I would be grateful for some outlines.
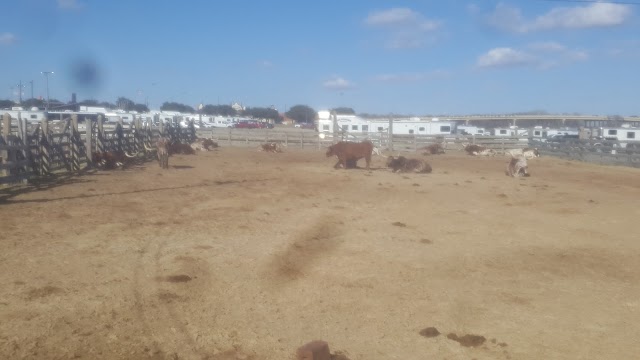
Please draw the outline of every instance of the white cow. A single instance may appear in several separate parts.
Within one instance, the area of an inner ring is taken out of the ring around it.
[[[506,175],[513,177],[519,177],[523,176],[526,177],[530,176],[528,172],[528,168],[527,159],[523,156],[512,157],[507,166]]]
[[[541,157],[537,148],[524,148],[522,149],[511,149],[506,151],[505,154],[512,157],[516,157],[521,156],[527,159],[531,159],[535,157]]]

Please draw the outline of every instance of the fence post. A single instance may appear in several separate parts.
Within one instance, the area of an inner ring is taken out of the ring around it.
[[[42,132],[39,143],[40,145],[39,153],[40,155],[40,167],[39,171],[40,175],[46,175],[50,173],[51,169],[50,149],[50,145],[51,139],[49,129],[48,114],[46,111],[41,122],[41,132]]]
[[[93,137],[94,133],[93,128],[93,120],[89,118],[85,118],[85,126],[86,130],[85,135],[85,146],[87,163],[87,167],[91,167],[93,164]]]
[[[97,152],[103,152],[105,151],[104,136],[104,119],[102,114],[98,115],[97,124]]]
[[[19,127],[19,137],[21,140],[23,146],[25,146],[21,152],[24,160],[29,160],[29,163],[32,163],[32,157],[31,150],[29,146],[30,144],[28,136],[27,127],[27,120],[23,118],[19,117],[18,121]],[[20,168],[25,173],[29,173],[30,164],[26,164]],[[25,183],[28,181],[24,178],[23,182]]]
[[[301,149],[304,149],[304,133],[301,128],[301,133],[300,131],[301,137],[300,141],[301,145]]]
[[[116,125],[115,131],[116,139],[116,151],[121,151],[123,150],[122,145],[123,130],[122,125],[118,122]]]
[[[228,128],[228,142],[231,147],[232,144],[232,128]]]
[[[189,130],[190,134],[188,135],[190,136],[189,143],[193,143],[196,139],[197,137],[194,120],[192,119],[189,124]]]
[[[317,144],[318,150],[321,150],[321,141],[320,136],[317,136]]]
[[[289,133],[285,132],[285,146],[288,146],[288,134]]]
[[[11,133],[11,117],[9,113],[5,113],[2,117],[2,134],[3,142],[7,145],[9,145],[9,137]],[[9,160],[9,150],[0,150],[0,156],[6,164]],[[3,176],[9,176],[11,173],[11,169],[7,168],[3,170]]]
[[[158,116],[159,122],[159,135],[160,137],[164,136],[164,119]]]
[[[417,152],[417,135],[415,134],[413,134],[413,148],[414,152]]]
[[[70,139],[70,144],[71,166],[71,171],[77,171],[80,169],[79,160],[79,140],[78,121],[78,117],[76,113],[71,116]]]

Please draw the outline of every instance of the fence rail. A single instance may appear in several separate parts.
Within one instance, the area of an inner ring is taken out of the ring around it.
[[[77,114],[54,124],[45,118],[39,124],[29,123],[24,119],[12,121],[10,114],[4,114],[0,123],[0,184],[25,181],[31,178],[50,175],[62,171],[77,171],[93,166],[93,154],[97,152],[112,151],[123,151],[131,153],[146,153],[144,144],[150,144],[161,134],[168,137],[173,141],[192,142],[196,136],[193,124],[186,128],[162,125],[155,127],[144,125],[139,121],[126,125],[121,122],[107,128],[101,115],[96,122],[88,119],[82,124],[78,124]]]

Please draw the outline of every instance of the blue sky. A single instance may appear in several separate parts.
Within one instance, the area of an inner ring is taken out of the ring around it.
[[[80,99],[92,98],[114,102],[121,95],[142,103],[147,100],[154,109],[164,101],[176,101],[191,105],[239,102],[249,106],[275,106],[279,109],[305,103],[317,110],[346,105],[360,113],[451,114],[502,113],[538,110],[592,114],[640,115],[640,5],[536,0],[518,1],[355,1],[332,0],[312,2],[291,0],[245,1],[6,0],[0,13],[0,82],[1,98],[17,98],[15,85],[21,80],[26,83],[25,96],[30,97],[29,80],[34,80],[34,96],[46,96],[45,81],[41,71],[55,71],[50,78],[50,97],[66,101],[74,91]]]

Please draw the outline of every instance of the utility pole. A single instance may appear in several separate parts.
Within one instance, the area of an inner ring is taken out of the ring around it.
[[[31,99],[34,99],[33,86],[33,80],[30,81],[31,91]]]
[[[46,80],[46,84],[47,98],[46,110],[48,110],[50,105],[49,90],[49,75],[55,73],[52,71],[44,71],[40,73],[44,75],[45,75]]]
[[[18,87],[19,97],[19,105],[22,105],[22,91],[23,87],[22,82],[20,79]]]

